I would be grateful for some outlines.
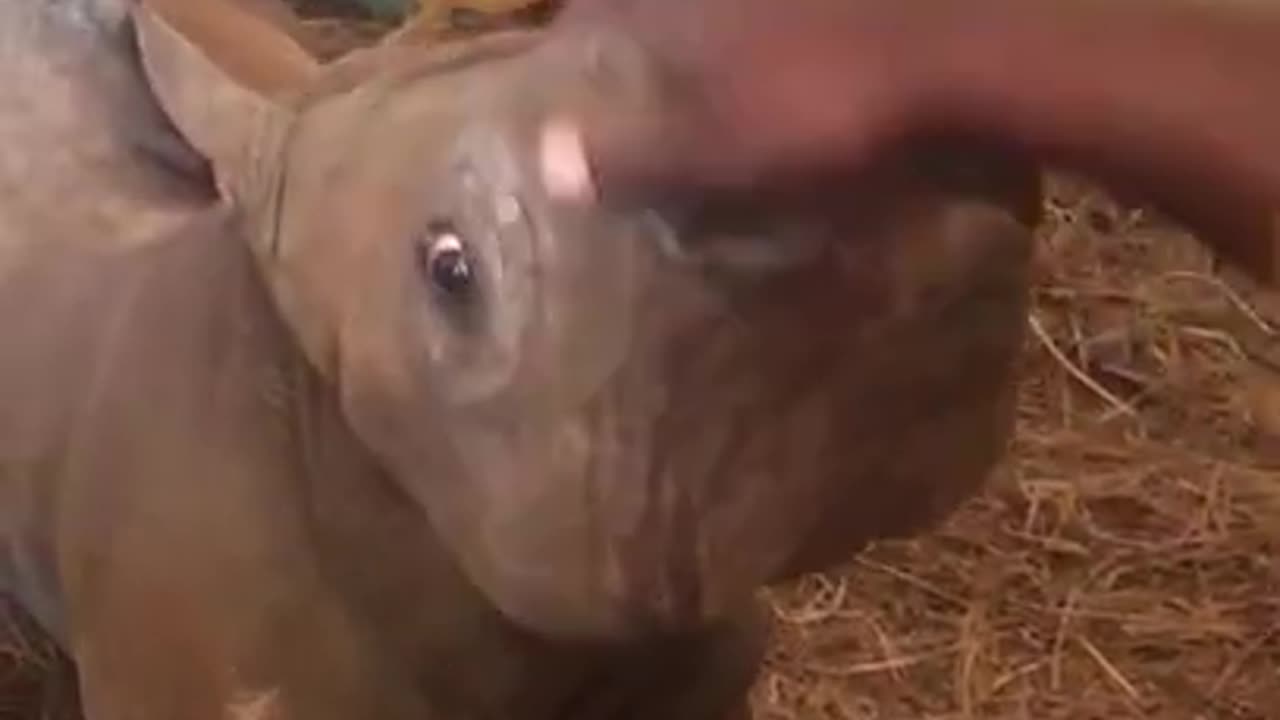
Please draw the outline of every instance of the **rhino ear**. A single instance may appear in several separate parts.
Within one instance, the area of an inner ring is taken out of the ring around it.
[[[221,192],[234,196],[243,193],[255,173],[263,171],[251,163],[259,142],[272,135],[292,114],[282,98],[302,86],[319,71],[319,62],[277,25],[226,0],[134,0],[131,14],[144,72],[159,103],[188,142],[211,163]]]

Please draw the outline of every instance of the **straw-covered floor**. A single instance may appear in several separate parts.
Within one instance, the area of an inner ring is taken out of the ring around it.
[[[1228,283],[1199,246],[1184,234],[1117,208],[1075,183],[1057,182],[1042,237],[1035,306],[1023,372],[1020,423],[1008,459],[984,495],[967,504],[939,531],[913,542],[884,543],[829,576],[812,578],[770,594],[780,629],[773,657],[756,690],[762,719],[1059,718],[1280,718],[1280,334],[1280,294],[1259,295],[1244,281]]]
[[[1008,458],[985,492],[926,538],[876,546],[837,572],[804,580],[766,594],[777,619],[777,641],[755,691],[759,720],[903,720],[957,718],[1159,718],[1163,719],[1280,718],[1280,293],[1262,293],[1241,278],[1216,270],[1207,252],[1186,235],[1139,212],[1116,207],[1083,184],[1056,179],[1040,246],[1035,302],[1022,376],[1021,419]],[[71,684],[60,657],[10,613],[0,619],[0,719],[64,717]]]

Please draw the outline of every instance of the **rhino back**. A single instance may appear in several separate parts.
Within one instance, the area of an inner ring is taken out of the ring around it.
[[[0,274],[21,254],[55,245],[101,249],[128,246],[159,236],[159,230],[189,213],[193,201],[207,202],[209,190],[204,165],[173,130],[151,96],[140,70],[125,13],[126,0],[7,0],[0,4],[0,81],[5,97],[0,109],[0,211]]]
[[[255,413],[260,424],[277,422],[269,413],[271,387],[278,375],[276,362],[289,359],[287,339],[278,330],[242,244],[229,237],[231,221],[218,210],[195,215],[158,245],[107,255],[64,250],[26,257],[0,278],[0,325],[5,328],[4,350],[0,354],[0,591],[13,593],[43,626],[64,642],[62,573],[69,557],[83,563],[96,554],[92,547],[113,524],[128,517],[115,511],[140,505],[140,497],[158,496],[181,477],[145,477],[129,472],[153,454],[172,460],[220,425],[236,423],[253,432],[245,413]],[[216,401],[249,395],[248,402],[221,409]],[[187,443],[163,445],[174,433],[187,433]]]
[[[104,335],[101,329],[110,322],[107,299],[85,286],[84,265],[71,265],[58,274],[31,267],[11,271],[0,286],[0,314],[6,333],[5,349],[0,355],[0,592],[13,593],[26,610],[59,641],[65,640],[50,533],[53,523],[53,488],[47,483],[68,446],[67,432],[92,382],[92,358]]]

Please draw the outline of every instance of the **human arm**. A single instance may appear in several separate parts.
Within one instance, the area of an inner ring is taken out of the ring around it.
[[[1263,3],[1195,3],[1184,0],[910,0],[703,0],[672,5],[662,1],[582,0],[569,10],[588,20],[614,22],[648,46],[687,90],[650,117],[601,119],[586,126],[588,150],[597,180],[605,194],[768,193],[816,176],[853,170],[895,144],[926,134],[972,134],[1007,142],[1054,166],[1083,172],[1122,195],[1146,200],[1190,226],[1214,249],[1261,277],[1280,280],[1280,247],[1273,224],[1280,201],[1280,19],[1280,6]]]

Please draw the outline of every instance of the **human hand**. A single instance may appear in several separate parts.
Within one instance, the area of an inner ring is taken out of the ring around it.
[[[636,41],[659,67],[662,96],[638,109],[596,114],[583,120],[582,134],[597,189],[607,195],[688,194],[741,190],[764,191],[794,185],[794,180],[829,172],[847,173],[867,163],[912,131],[924,84],[912,57],[922,51],[928,30],[941,24],[939,18],[949,2],[902,3],[883,0],[613,0],[580,0],[570,3],[559,20],[563,27],[581,23],[605,24]]]

